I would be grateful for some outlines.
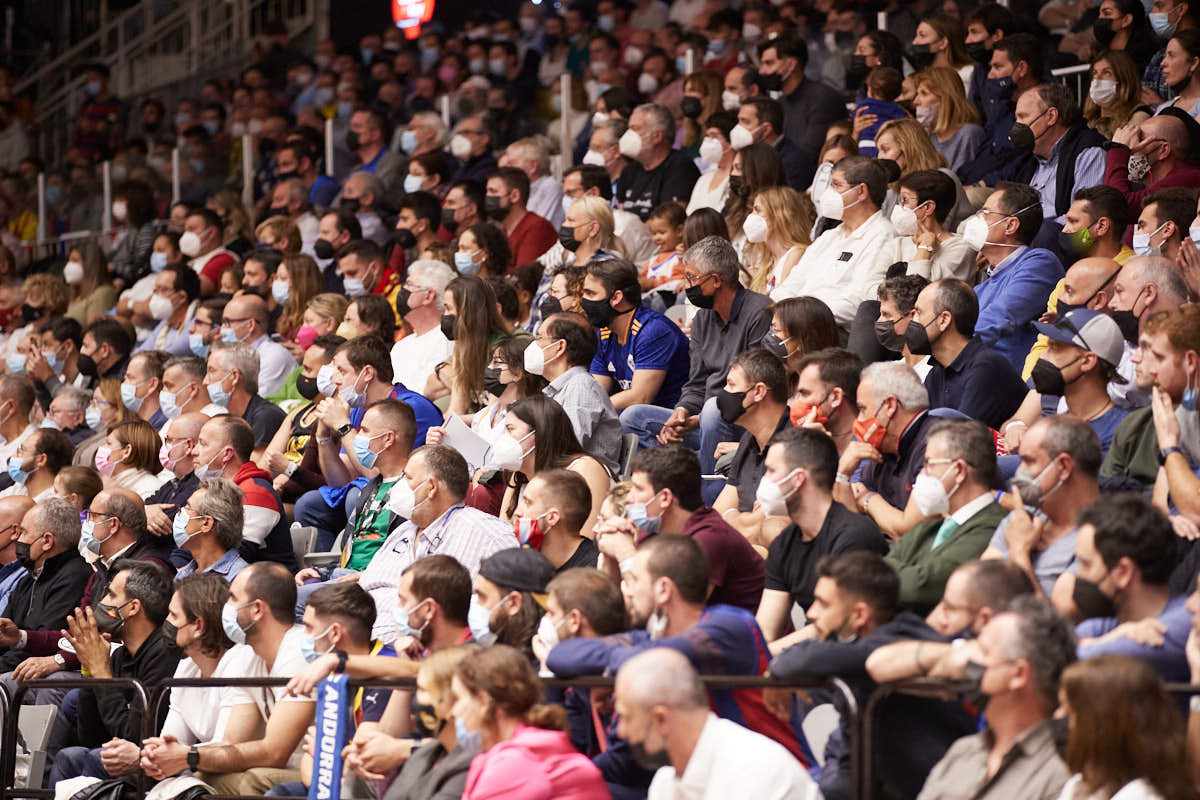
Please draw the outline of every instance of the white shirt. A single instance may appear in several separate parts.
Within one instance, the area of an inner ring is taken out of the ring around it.
[[[948,517],[961,526],[993,502],[995,494],[994,492],[985,492],[964,505]]]
[[[388,643],[395,639],[393,609],[397,601],[397,588],[404,570],[418,559],[431,554],[443,554],[452,556],[468,569],[474,581],[483,559],[500,550],[519,546],[511,524],[471,507],[460,504],[447,510],[443,515],[419,532],[411,521],[407,521],[394,530],[376,552],[360,576],[359,583],[375,599],[377,610],[376,622],[371,637]],[[417,544],[414,554],[414,537]]]
[[[453,351],[453,343],[446,338],[439,324],[423,334],[411,334],[401,339],[394,344],[391,352],[394,380],[403,384],[414,392],[423,393],[427,381],[437,364],[449,359]]]
[[[313,244],[319,237],[319,221],[317,217],[310,212],[305,212],[296,219],[294,221],[300,231],[302,248],[311,248]]]
[[[678,775],[673,766],[662,767],[655,774],[648,792],[648,800],[724,800],[735,797],[763,800],[819,800],[821,794],[817,785],[796,760],[781,744],[732,721],[719,718],[711,711],[682,776]]]
[[[848,232],[844,223],[824,233],[810,245],[784,281],[769,295],[775,301],[801,296],[812,296],[826,302],[840,326],[848,330],[862,301],[874,298],[877,288],[886,276],[887,267],[892,263],[888,258],[895,233],[892,223],[877,211],[853,232]]]
[[[1110,800],[1162,800],[1162,796],[1144,779],[1139,778],[1127,784],[1111,796]],[[1075,774],[1068,780],[1059,796],[1059,800],[1091,800],[1099,795],[1090,796],[1083,793],[1082,780],[1082,774]]]
[[[297,625],[289,629],[281,641],[273,664],[268,671],[265,661],[256,655],[243,672],[246,677],[291,678],[307,666],[300,647],[304,634],[303,626]],[[266,719],[271,712],[278,703],[291,702],[315,702],[315,695],[298,697],[287,695],[286,686],[269,687],[266,691],[241,688],[234,690],[238,693],[236,704],[255,702]],[[291,755],[287,763],[287,768],[298,768],[303,751],[302,741]]]
[[[185,745],[221,741],[234,705],[250,702],[244,690],[233,687],[176,687],[171,689],[170,707],[163,729],[163,735],[171,734]],[[262,663],[249,645],[235,645],[222,655],[211,678],[244,677],[254,666],[254,661]],[[200,669],[190,657],[180,661],[174,677],[182,679],[201,678]],[[263,689],[251,689],[261,693]]]
[[[563,189],[562,184],[551,176],[545,174],[531,183],[529,195],[526,206],[527,210],[536,214],[549,221],[556,229],[560,227],[566,215],[562,206]]]
[[[971,248],[960,235],[955,234],[938,244],[932,258],[924,260],[915,260],[918,253],[917,246],[910,236],[897,237],[894,241],[888,257],[889,265],[898,261],[908,262],[907,275],[918,275],[932,281],[948,278],[955,278],[973,285],[976,268],[976,251]]]
[[[258,353],[260,361],[258,380],[258,394],[264,398],[277,392],[283,385],[287,378],[298,366],[294,358],[282,345],[263,335],[251,344]]]
[[[645,225],[636,214],[620,209],[613,209],[614,225],[614,232],[616,237],[624,242],[627,253],[627,258],[635,263],[640,263],[652,257],[656,252],[651,236]],[[561,248],[561,243],[555,243],[557,247]]]
[[[685,213],[689,215],[702,208],[711,208],[720,213],[724,208],[728,194],[729,174],[714,187],[710,187],[715,169],[703,173],[695,184]]]
[[[158,474],[153,474],[141,469],[128,469],[113,477],[113,483],[118,487],[128,489],[138,495],[144,500],[153,495],[163,483]]]

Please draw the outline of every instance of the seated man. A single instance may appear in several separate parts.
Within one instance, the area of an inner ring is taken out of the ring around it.
[[[243,493],[234,483],[223,478],[205,478],[176,514],[172,531],[176,546],[188,554],[192,559],[178,570],[177,577],[182,578],[194,573],[213,572],[230,583],[247,564],[239,551],[243,536]]]
[[[26,567],[17,556],[17,541],[22,532],[21,523],[24,516],[34,505],[33,500],[25,496],[18,495],[0,499],[0,609],[6,609],[11,595],[18,583],[29,573]]]
[[[578,314],[560,312],[547,317],[540,325],[536,335],[526,352],[525,370],[548,380],[542,392],[561,406],[571,421],[576,437],[585,450],[607,464],[610,469],[616,466],[621,444],[621,425],[606,390],[588,372],[597,351],[596,336],[586,319]]]
[[[193,412],[177,416],[168,422],[162,435],[163,443],[159,453],[160,462],[171,477],[146,499],[147,526],[152,533],[159,536],[171,534],[173,519],[197,488],[199,481],[195,473],[195,463],[192,452],[201,430],[210,417],[202,413]],[[172,563],[179,567],[189,560],[177,549],[172,554]]]
[[[767,498],[763,509],[773,515],[782,512],[789,523],[770,544],[766,561],[765,584],[756,619],[775,654],[794,641],[785,635],[793,606],[798,605],[807,613],[812,607],[817,565],[822,557],[857,550],[869,550],[882,555],[887,552],[887,541],[870,518],[853,512],[834,500],[832,495],[838,455],[830,438],[819,431],[801,428],[783,430],[772,439],[767,453],[760,495]]]
[[[814,591],[815,599],[800,640],[775,657],[770,664],[770,676],[790,680],[818,680],[836,676],[847,683],[862,705],[876,687],[864,668],[867,659],[875,649],[902,638],[936,641],[939,636],[916,615],[899,609],[900,578],[878,553],[859,551],[823,557],[817,568],[818,579]],[[953,740],[974,726],[958,704],[896,694],[883,702],[880,735],[890,743],[877,757],[873,767],[877,776],[886,776],[890,789],[905,796],[913,796],[934,760]],[[836,694],[833,702],[842,715],[839,730],[825,747],[826,758],[818,780],[827,800],[850,798],[850,744],[856,734],[842,695]],[[790,707],[791,692],[787,692],[779,713]]]
[[[858,415],[858,385],[864,365],[862,359],[849,350],[840,348],[828,348],[805,354],[797,365],[798,377],[791,417],[804,427],[815,427],[830,436],[840,457],[852,440],[854,424]]]
[[[1187,682],[1191,675],[1184,652],[1193,619],[1184,595],[1169,597],[1168,580],[1178,557],[1178,540],[1165,516],[1149,503],[1132,494],[1105,495],[1079,513],[1076,543],[1078,574],[1064,579],[1072,582],[1071,604],[1081,622],[1076,628],[1079,659],[1108,655],[1129,655],[1148,661],[1166,682]],[[1151,637],[1143,635],[1147,621],[1153,621]]]
[[[243,493],[243,526],[242,541],[238,551],[247,562],[275,561],[295,572],[296,562],[282,502],[274,489],[269,475],[251,460],[256,433],[245,419],[228,414],[214,417],[203,426],[192,452],[196,462],[196,473],[199,478],[224,478],[233,482]]]
[[[42,427],[51,427],[61,430],[68,435],[73,447],[78,447],[81,443],[96,433],[86,423],[86,412],[92,397],[92,393],[72,385],[61,386],[55,392],[42,423]]]
[[[1137,126],[1125,126],[1112,135],[1113,146],[1108,149],[1105,167],[1104,183],[1122,193],[1129,204],[1131,213],[1136,215],[1140,213],[1147,196],[1165,188],[1182,187],[1191,190],[1200,182],[1200,171],[1191,163],[1194,157],[1193,144],[1189,131],[1195,125],[1186,110],[1168,105],[1158,115],[1143,119]],[[1134,156],[1140,156],[1150,167],[1139,181],[1145,188],[1136,191],[1131,184],[1129,165]]]
[[[642,451],[635,456],[631,468],[632,487],[627,496],[627,517],[611,517],[595,529],[597,543],[612,577],[617,580],[630,568],[632,555],[657,534],[678,534],[694,540],[704,552],[709,569],[707,601],[711,604],[729,604],[753,613],[759,607],[764,577],[764,561],[745,538],[725,522],[718,513],[703,504],[699,462],[694,452],[680,445],[669,445]]]
[[[309,595],[326,581],[350,579],[365,568],[390,534],[406,520],[390,510],[389,499],[404,475],[416,433],[416,418],[408,404],[398,400],[384,399],[371,403],[364,414],[353,445],[360,462],[380,473],[367,483],[355,497],[355,503],[345,527],[341,561],[332,569],[304,568],[297,575],[297,618],[301,618]]]
[[[924,465],[926,436],[931,421],[928,391],[908,365],[901,362],[876,362],[862,371],[857,394],[858,419],[854,423],[855,440],[849,444],[839,458],[837,479],[834,488],[834,498],[852,510],[864,512],[872,518],[889,538],[895,540],[925,517],[909,493]]]
[[[690,369],[688,340],[677,325],[642,303],[642,292],[638,282],[638,270],[634,264],[620,257],[589,262],[583,284],[582,304],[590,322],[597,332],[599,347],[590,367],[591,374],[611,396],[612,405],[619,412],[635,404],[649,404],[665,408],[674,408]]]
[[[272,320],[266,301],[260,296],[244,292],[231,299],[223,311],[221,331],[221,341],[228,344],[245,343],[255,350],[259,358],[260,365],[257,377],[257,393],[266,398],[277,392],[297,366],[295,359],[281,344],[271,338]]]
[[[390,505],[393,513],[407,520],[392,532],[359,575],[359,582],[376,599],[377,619],[373,637],[388,641],[393,632],[396,591],[405,568],[419,559],[435,553],[443,553],[454,557],[475,576],[483,559],[495,552],[518,544],[511,525],[464,504],[470,478],[466,461],[456,450],[440,445],[427,445],[412,452]]]
[[[964,238],[978,249],[979,255],[987,264],[989,277],[975,288],[979,306],[979,315],[974,332],[982,341],[1004,355],[1015,368],[1020,368],[1037,335],[1031,323],[1043,314],[1050,293],[1064,273],[1061,263],[1051,251],[1029,247],[1043,222],[1043,211],[1037,192],[1026,185],[1001,181],[987,199],[978,215],[969,220],[964,230]]]
[[[155,563],[122,559],[115,562],[105,594],[99,602],[67,620],[67,640],[72,644],[85,674],[97,679],[133,678],[150,691],[174,674],[180,655],[173,642],[161,634],[160,628],[167,615],[171,592],[171,575]],[[142,722],[140,714],[129,712],[136,700],[132,689],[79,689],[74,746],[59,750],[50,773],[50,786],[67,779],[82,776],[106,778],[132,774],[139,769]],[[123,645],[110,652],[110,639]]]
[[[185,413],[202,413],[209,417],[226,412],[226,408],[212,402],[204,381],[207,373],[207,365],[204,358],[189,354],[171,358],[164,367],[163,390],[160,394],[160,402],[164,415],[171,419]],[[252,406],[256,409],[266,408],[251,398],[258,396],[256,392],[247,396],[247,411]],[[202,308],[201,313],[207,311]]]
[[[993,435],[982,423],[964,420],[939,420],[930,425],[922,471],[917,476],[913,495],[922,513],[933,518],[919,523],[902,536],[886,557],[887,562],[899,573],[901,585],[900,606],[927,615],[942,596],[946,581],[959,565],[982,554],[1006,514],[1004,508],[995,502],[994,486],[999,483]]]
[[[636,654],[655,647],[668,647],[683,653],[700,674],[759,675],[766,669],[769,656],[762,634],[749,611],[724,604],[706,605],[709,583],[710,566],[702,548],[687,536],[660,534],[644,543],[633,557],[633,564],[625,573],[627,604],[633,631],[600,639],[571,638],[556,645],[546,658],[546,665],[556,676],[565,678],[612,673]],[[783,745],[797,759],[805,758],[793,728],[766,710],[761,689],[709,689],[709,700],[719,717],[736,721]]]
[[[591,493],[586,481],[577,473],[562,468],[538,472],[523,489],[513,517],[514,532],[520,544],[537,550],[553,564],[556,575],[574,567],[595,567],[599,553],[593,540],[582,536],[581,532],[591,511]]]
[[[970,284],[954,279],[943,279],[934,282],[921,291],[917,299],[913,316],[905,329],[905,340],[912,355],[930,355],[930,369],[924,380],[931,408],[953,408],[993,429],[997,428],[1017,411],[1026,394],[1026,387],[1017,370],[1004,356],[981,341],[974,333],[980,307]]]
[[[15,481],[12,486],[0,493],[0,497],[12,495],[26,495],[38,503],[55,496],[54,483],[59,471],[71,465],[75,448],[66,433],[43,427],[24,438],[7,465],[9,476]]]
[[[258,381],[259,355],[250,345],[242,343],[227,344],[220,342],[212,345],[208,358],[204,386],[212,403],[225,408],[228,414],[242,418],[253,430],[252,450],[263,451],[287,416],[282,409],[260,396]]]
[[[987,800],[1017,797],[1045,800],[1057,799],[1070,774],[1059,755],[1050,718],[1059,705],[1058,688],[1063,670],[1075,660],[1075,641],[1068,623],[1044,599],[1025,597],[1016,599],[1010,608],[994,617],[971,645],[950,653],[939,667],[943,675],[959,676],[969,658],[976,666],[974,676],[987,709],[987,728],[956,741],[929,773],[917,800],[933,800],[964,795]]]
[[[257,692],[241,689],[231,704],[223,740],[188,747],[170,737],[146,740],[145,767],[148,773],[176,774],[185,765],[221,794],[261,794],[277,784],[300,779],[301,743],[315,711],[312,696],[290,697],[284,686],[269,688],[261,698]],[[304,668],[304,628],[294,625],[295,587],[291,574],[282,565],[266,562],[253,564],[240,572],[230,587],[230,596],[221,616],[225,633],[236,644],[248,644],[258,657],[252,674],[267,677],[290,677]]]

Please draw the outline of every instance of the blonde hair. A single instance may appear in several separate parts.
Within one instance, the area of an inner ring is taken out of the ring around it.
[[[319,295],[323,288],[321,272],[311,257],[303,254],[286,255],[281,264],[287,268],[290,288],[288,302],[276,322],[276,331],[286,338],[290,338],[301,326],[303,314],[310,300]]]
[[[299,253],[302,244],[300,232],[296,223],[286,216],[278,215],[269,218],[260,223],[255,230],[255,237],[261,242],[264,233],[271,233],[276,243],[285,238],[288,243],[287,247],[283,252],[287,255],[295,255]]]
[[[754,199],[760,203],[770,236],[774,235],[786,250],[798,245],[808,246],[811,242],[809,233],[815,220],[815,208],[809,199],[789,186],[766,188],[757,193]],[[746,245],[743,260],[752,278],[749,288],[755,292],[763,293],[774,270],[775,258],[766,240]]]
[[[68,286],[60,277],[46,273],[37,273],[26,278],[22,287],[22,295],[27,298],[32,294],[39,296],[43,299],[43,310],[48,318],[60,317],[65,314],[68,304]],[[119,382],[118,384],[118,403],[119,401]]]
[[[915,75],[914,82],[918,89],[923,85],[939,99],[939,109],[933,132],[939,134],[956,132],[963,124],[971,123],[980,124],[980,114],[967,99],[961,78],[956,70],[943,66],[933,66]]]
[[[250,240],[254,239],[254,231],[250,223],[250,218],[238,195],[228,190],[222,190],[213,195],[209,202],[210,208],[214,205],[225,210],[226,221],[223,232],[224,241],[231,241],[238,238]]]
[[[344,296],[332,293],[322,293],[316,295],[309,300],[306,308],[311,310],[318,315],[326,319],[330,319],[339,324],[344,318],[350,301]]]
[[[600,227],[599,240],[599,247],[616,252],[624,258],[626,254],[626,249],[622,241],[615,236],[615,223],[611,208],[607,200],[593,195],[585,195],[574,202],[571,207],[583,216],[589,222],[596,222]]]
[[[440,701],[450,696],[453,677],[462,661],[477,651],[479,646],[472,644],[463,644],[435,650],[421,660],[418,677],[426,683],[429,692],[435,696],[434,706],[442,705]]]
[[[703,137],[703,124],[713,113],[722,110],[721,102],[724,85],[722,76],[711,70],[705,69],[688,75],[683,81],[683,90],[694,89],[701,93],[701,111],[698,117],[685,119],[684,128],[685,133],[684,147],[696,146]]]
[[[934,148],[928,132],[914,119],[904,118],[889,121],[880,127],[876,135],[876,143],[883,134],[891,135],[904,155],[905,163],[901,171],[901,177],[919,170],[935,170],[948,166],[945,157]],[[898,181],[891,186],[896,189]]]
[[[1140,73],[1134,62],[1126,52],[1117,50],[1109,50],[1091,62],[1093,66],[1102,61],[1106,61],[1112,69],[1117,86],[1117,95],[1109,107],[1110,112],[1109,116],[1104,116],[1104,109],[1092,100],[1089,92],[1083,104],[1083,115],[1087,125],[1110,139],[1117,129],[1127,123],[1141,104],[1140,97]]]
[[[102,378],[96,387],[105,401],[116,409],[116,415],[106,428],[106,434],[112,432],[118,425],[141,419],[124,405],[121,396],[121,379],[115,378]]]
[[[77,284],[67,286],[70,299],[74,300],[90,296],[94,290],[104,283],[109,283],[111,279],[106,258],[98,244],[93,240],[85,240],[70,248],[71,251],[77,251],[80,255],[83,272],[83,279]]]

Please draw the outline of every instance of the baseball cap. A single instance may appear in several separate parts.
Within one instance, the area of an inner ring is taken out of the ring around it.
[[[554,576],[554,566],[546,557],[535,549],[514,547],[498,551],[482,561],[478,574],[503,589],[530,593],[539,603],[544,605],[544,598],[547,585]]]
[[[1042,334],[1053,340],[1072,344],[1095,353],[1103,360],[1114,367],[1119,364],[1124,351],[1124,341],[1119,326],[1107,314],[1084,308],[1071,310],[1053,323],[1034,322],[1034,327]]]

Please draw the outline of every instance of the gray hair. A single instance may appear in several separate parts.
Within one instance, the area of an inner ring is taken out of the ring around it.
[[[1188,287],[1181,274],[1171,260],[1161,256],[1152,255],[1132,258],[1125,265],[1132,266],[1140,277],[1138,290],[1149,284],[1154,284],[1162,295],[1181,304],[1187,302],[1189,295]]]
[[[1076,660],[1076,641],[1072,627],[1047,599],[1033,595],[1022,595],[1014,600],[1005,614],[1015,618],[1015,623],[1008,631],[1003,647],[1006,657],[1029,661],[1035,687],[1050,709],[1058,705],[1058,688],[1062,672]]]
[[[288,190],[288,197],[290,201],[299,201],[303,203],[308,203],[309,192],[305,187],[303,182],[298,178],[289,178],[286,182]]]
[[[932,424],[927,435],[927,441],[940,436],[945,447],[947,457],[964,460],[968,467],[971,478],[987,487],[999,486],[994,439],[989,429],[978,421],[958,419],[940,419]]]
[[[441,312],[444,307],[444,293],[448,285],[456,276],[454,270],[448,265],[443,262],[432,259],[421,259],[412,263],[408,269],[408,274],[413,283],[419,285],[423,288],[435,291],[435,307]]]
[[[665,105],[650,103],[646,103],[636,107],[633,113],[642,112],[649,116],[653,129],[663,131],[663,142],[669,149],[673,145],[675,134],[675,122],[674,113]]]
[[[691,265],[702,273],[715,273],[720,277],[725,285],[735,289],[738,284],[740,268],[740,264],[737,253],[729,241],[721,236],[710,235],[697,242],[684,253],[683,262]]]
[[[628,126],[625,120],[617,118],[607,118],[601,121],[593,123],[593,130],[601,130],[608,131],[612,138],[613,144],[617,143],[627,130]]]
[[[860,383],[869,381],[871,387],[878,397],[895,397],[902,408],[911,411],[926,409],[930,404],[928,391],[914,370],[903,361],[879,362],[866,366],[861,375]]]
[[[92,399],[92,393],[78,387],[71,385],[62,385],[54,394],[54,398],[63,397],[71,404],[71,410],[81,412],[85,411]]]
[[[1034,423],[1035,427],[1040,426],[1044,431],[1041,446],[1052,460],[1065,452],[1070,456],[1076,468],[1092,479],[1096,480],[1103,460],[1103,454],[1098,436],[1092,426],[1083,420],[1065,415],[1054,415],[1041,418]]]
[[[114,493],[108,496],[108,513],[117,519],[121,526],[131,531],[135,539],[139,539],[147,533],[147,521],[144,503],[139,499],[135,501],[123,495]]]
[[[167,361],[164,367],[164,372],[173,367],[179,367],[189,379],[197,381],[202,381],[206,372],[206,364],[204,359],[194,355],[189,355],[185,356],[176,356]]]
[[[617,681],[626,694],[623,701],[646,707],[662,705],[683,711],[693,711],[710,707],[708,695],[696,671],[687,658],[676,650],[665,648],[652,648],[630,659],[619,668]]]
[[[435,130],[435,142],[438,148],[444,146],[448,133],[447,127],[440,114],[431,111],[414,114],[410,123],[410,127],[414,124],[421,124],[429,126]]]
[[[543,176],[549,173],[550,167],[550,148],[542,136],[531,136],[514,141],[510,146],[523,152],[523,157],[536,162],[538,175]]]
[[[374,174],[366,171],[359,171],[352,174],[347,181],[356,180],[361,184],[361,188],[364,193],[368,192],[372,194],[373,198],[373,204],[378,204],[383,197],[383,185],[379,178]]]
[[[81,522],[79,510],[69,502],[60,498],[55,497],[46,500],[38,504],[40,523],[51,532],[56,542],[67,550],[77,549],[81,536]]]
[[[213,533],[215,541],[226,550],[233,550],[241,545],[243,537],[243,491],[231,481],[223,478],[208,478],[200,482],[196,490],[200,493],[196,502],[197,514],[213,519]]]
[[[1065,127],[1071,126],[1080,116],[1080,110],[1073,94],[1064,83],[1054,81],[1036,86],[1033,90],[1047,108],[1055,108],[1058,113],[1058,122]]]
[[[260,367],[260,358],[257,351],[250,345],[244,342],[226,343],[217,341],[212,344],[209,358],[220,357],[222,366],[229,371],[236,370],[241,374],[244,387],[252,395],[258,394],[258,382]]]

